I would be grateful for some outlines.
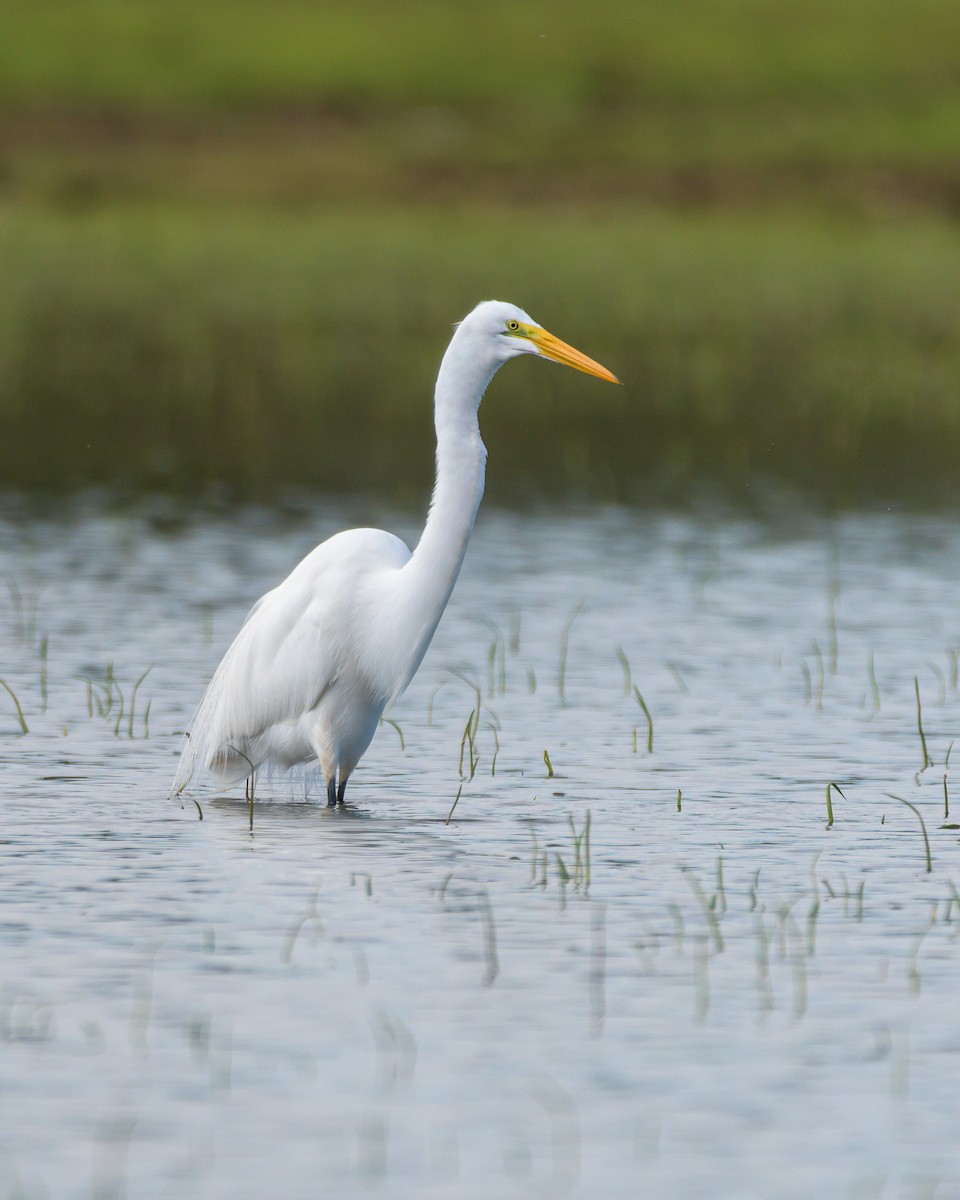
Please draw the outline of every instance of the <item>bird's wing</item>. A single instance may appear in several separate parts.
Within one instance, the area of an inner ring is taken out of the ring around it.
[[[224,777],[241,778],[250,771],[242,756],[249,754],[252,741],[272,726],[300,719],[314,710],[347,662],[352,638],[351,621],[361,583],[374,569],[400,567],[410,552],[396,537],[373,530],[352,530],[325,541],[301,562],[286,580],[255,603],[211,680],[190,729],[173,790],[176,795],[185,789],[196,772],[232,755],[231,769],[220,772]]]

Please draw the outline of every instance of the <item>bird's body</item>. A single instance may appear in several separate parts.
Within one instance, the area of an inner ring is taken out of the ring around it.
[[[503,361],[522,353],[536,353],[612,380],[605,369],[540,329],[521,309],[499,302],[483,302],[458,326],[442,362],[436,386],[437,477],[427,522],[415,552],[388,532],[363,528],[339,533],[316,547],[279,586],[264,595],[251,611],[208,686],[187,738],[172,792],[179,796],[202,768],[223,784],[243,779],[265,765],[283,769],[319,760],[330,801],[342,800],[346,782],[372,740],[385,706],[404,691],[421,663],[457,580],[483,492],[486,454],[479,432],[478,408],[486,386]]]

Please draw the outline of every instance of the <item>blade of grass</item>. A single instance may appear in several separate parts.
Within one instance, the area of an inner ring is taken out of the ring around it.
[[[896,800],[911,809],[916,815],[919,820],[925,846],[926,866],[927,873],[932,873],[932,860],[930,844],[922,814],[916,805],[900,796],[890,793],[886,793],[887,796]]]
[[[558,678],[558,689],[561,702],[565,702],[565,681],[570,632],[575,621],[584,608],[585,600],[581,600],[574,608],[565,625],[562,634]]]
[[[831,781],[826,786],[826,799],[827,821],[826,830],[832,829],[834,822],[834,814],[831,799],[831,790],[835,790],[841,798],[845,800],[845,797],[838,785]]]
[[[137,693],[139,688],[152,669],[152,664],[142,673],[133,686],[131,697],[128,725],[128,736],[131,740],[134,736],[133,732],[135,708]]]
[[[446,819],[445,824],[448,826],[459,801],[462,792],[463,784],[462,782],[458,788],[455,798]]]
[[[635,684],[633,690],[634,696],[641,709],[646,717],[648,729],[647,740],[647,749],[648,753],[653,753],[653,720],[649,709],[642,695]]]
[[[0,684],[8,693],[12,699],[16,708],[17,716],[21,729],[22,734],[25,735],[29,732],[19,700],[10,685],[4,680],[0,678]]]
[[[918,677],[914,677],[917,706],[917,724],[923,755],[923,764],[922,771],[933,765],[933,761],[929,755],[926,740],[922,724],[922,716]]]
[[[622,647],[623,646],[617,645],[616,650],[616,655],[620,663],[624,673],[624,695],[629,696],[631,691],[632,683],[631,669],[629,661]]]
[[[405,739],[400,725],[394,720],[390,718],[381,717],[381,723],[387,724],[394,728],[398,735],[402,752],[405,751]]]

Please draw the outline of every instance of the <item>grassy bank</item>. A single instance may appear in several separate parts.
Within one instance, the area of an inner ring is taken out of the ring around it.
[[[329,0],[321,5],[302,0],[88,0],[7,0],[0,43],[0,195],[57,204],[88,205],[111,199],[278,204],[462,197],[512,201],[642,199],[699,206],[801,198],[872,213],[878,205],[960,209],[960,87],[960,7],[951,0],[713,0],[564,2],[488,0],[481,9],[458,0]]]
[[[532,361],[514,365],[499,378],[481,416],[491,455],[490,492],[503,498],[529,488],[621,499],[711,481],[736,485],[757,474],[854,498],[865,494],[903,498],[951,491],[960,445],[960,245],[950,227],[932,221],[860,228],[782,216],[766,223],[733,216],[519,215],[515,212],[333,211],[297,218],[261,213],[225,216],[129,208],[72,217],[10,209],[1,219],[0,478],[19,485],[59,487],[98,481],[188,489],[217,480],[252,494],[292,482],[413,496],[428,487],[431,468],[430,395],[450,323],[487,295],[514,299],[555,331],[612,367],[626,382],[619,390]]]
[[[5,35],[0,51],[0,104],[89,103],[129,107],[321,104],[349,109],[372,105],[472,103],[504,106],[565,104],[569,108],[640,106],[738,108],[751,103],[796,103],[819,97],[823,108],[842,104],[908,106],[955,98],[960,16],[952,0],[847,0],[842,6],[825,0],[678,0],[667,6],[652,0],[595,0],[589,7],[569,0],[529,0],[520,10],[512,0],[488,0],[481,10],[461,0],[411,0],[400,7],[385,0],[152,0],[53,0],[5,0]]]

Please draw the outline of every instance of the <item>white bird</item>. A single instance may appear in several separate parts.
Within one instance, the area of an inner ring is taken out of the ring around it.
[[[286,769],[319,759],[330,806],[343,802],[346,784],[373,737],[385,707],[406,689],[424,657],[459,575],[484,489],[486,453],[477,421],[481,399],[494,374],[507,360],[529,353],[619,383],[607,369],[541,328],[524,311],[506,302],[483,301],[457,326],[441,363],[435,389],[436,481],[425,527],[414,552],[393,534],[373,529],[354,529],[334,535],[309,553],[283,582],[256,602],[213,676],[189,731],[171,794],[179,796],[204,767],[222,786],[254,775],[261,766]]]

